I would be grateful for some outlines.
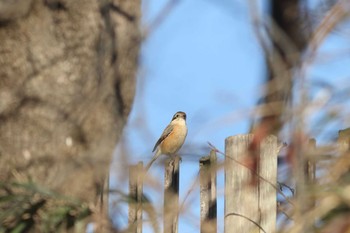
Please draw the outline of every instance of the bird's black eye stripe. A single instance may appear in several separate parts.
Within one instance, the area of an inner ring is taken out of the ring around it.
[[[173,116],[172,120],[174,120],[178,118],[184,118],[182,119],[186,120],[186,114],[183,112],[178,112]]]

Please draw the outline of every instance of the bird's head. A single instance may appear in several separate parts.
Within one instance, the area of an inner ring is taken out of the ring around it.
[[[186,113],[181,111],[179,111],[175,113],[172,119],[172,121],[179,121],[183,120],[186,121]]]

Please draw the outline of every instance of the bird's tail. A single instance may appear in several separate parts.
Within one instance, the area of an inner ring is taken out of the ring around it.
[[[146,172],[148,171],[151,166],[161,154],[160,150],[158,148],[155,154],[151,160],[146,166],[145,168]]]

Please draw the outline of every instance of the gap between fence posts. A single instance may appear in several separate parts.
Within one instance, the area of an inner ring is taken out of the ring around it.
[[[212,150],[209,156],[202,157],[199,162],[200,170],[200,219],[201,217],[200,232],[203,233],[217,233],[217,207],[216,186],[217,158],[215,150]]]
[[[165,168],[164,191],[164,208],[163,208],[164,226],[163,224],[164,233],[178,233],[178,226],[179,204],[179,166],[181,158],[178,156],[174,156],[176,157],[170,159],[166,161]]]
[[[225,209],[224,230],[225,233],[238,232],[265,232],[270,233],[275,232],[277,211],[276,206],[277,197],[276,194],[277,172],[277,157],[280,146],[278,145],[277,138],[273,135],[266,137],[260,145],[260,156],[257,174],[253,174],[250,169],[243,165],[244,161],[247,155],[247,150],[253,138],[253,134],[247,134],[228,137],[225,141]],[[252,175],[258,175],[258,184],[251,185]]]
[[[142,207],[143,185],[143,162],[139,162],[137,165],[133,165],[129,166],[129,209],[128,218],[129,216],[128,225],[129,223],[128,232],[131,233],[142,233]]]

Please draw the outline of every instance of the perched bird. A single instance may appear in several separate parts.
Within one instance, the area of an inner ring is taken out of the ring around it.
[[[186,117],[186,113],[179,111],[173,117],[169,125],[165,129],[155,145],[152,152],[156,151],[156,152],[151,161],[146,165],[146,172],[156,159],[162,154],[171,156],[176,154],[182,146],[184,142],[187,135]]]

